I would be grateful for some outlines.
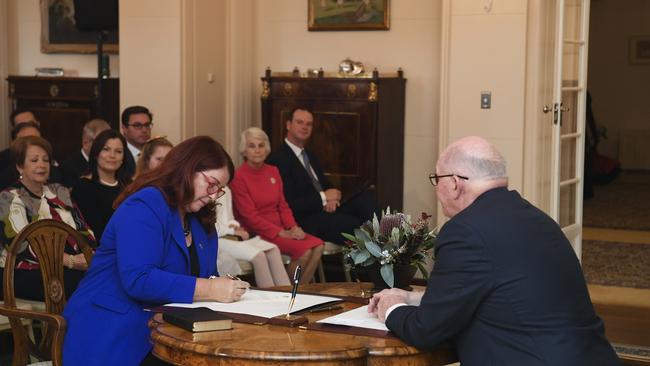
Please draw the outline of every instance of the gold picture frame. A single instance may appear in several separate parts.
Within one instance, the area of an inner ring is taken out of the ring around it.
[[[650,35],[645,35],[643,36],[635,36],[630,38],[629,45],[629,54],[630,64],[637,65],[650,65]]]
[[[96,53],[96,41],[97,33],[90,31],[86,32],[79,31],[74,24],[74,0],[40,0],[41,26],[41,52],[46,53],[78,53],[89,54]],[[118,53],[119,45],[119,41],[118,30],[108,32],[106,40],[103,45],[103,51],[107,53]]]
[[[337,31],[360,30],[390,30],[390,0],[308,0],[308,31]]]

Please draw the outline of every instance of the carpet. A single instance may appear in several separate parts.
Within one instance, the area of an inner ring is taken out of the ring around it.
[[[619,356],[635,356],[645,361],[646,362],[650,362],[650,347],[646,347],[635,345],[613,344],[612,345]]]
[[[630,287],[644,289],[650,289],[650,244],[634,244],[593,240],[583,240],[582,247],[582,264],[583,272],[588,283],[609,286]]]
[[[583,208],[583,227],[597,227],[632,230],[650,230],[650,174],[644,173],[629,173],[625,172],[611,184],[594,186],[594,197],[584,201]]]

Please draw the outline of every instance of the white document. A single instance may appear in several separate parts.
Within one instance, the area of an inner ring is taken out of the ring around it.
[[[239,301],[231,303],[210,302],[176,303],[165,304],[166,306],[183,307],[189,308],[204,307],[212,309],[210,310],[234,313],[251,315],[269,318],[287,314],[291,294],[286,292],[266,291],[249,289],[242,297]],[[335,301],[342,300],[340,298],[327,296],[308,295],[297,293],[292,312],[296,312],[313,306]]]
[[[370,329],[388,331],[388,329],[383,322],[382,322],[373,314],[367,312],[368,305],[345,312],[317,321],[317,322],[330,324],[351,326]]]

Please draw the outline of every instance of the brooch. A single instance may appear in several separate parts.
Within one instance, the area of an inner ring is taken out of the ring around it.
[[[274,177],[271,177],[270,180],[271,184],[276,184],[276,181]]]

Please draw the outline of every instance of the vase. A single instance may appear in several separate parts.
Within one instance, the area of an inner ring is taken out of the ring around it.
[[[394,282],[394,288],[398,288],[410,291],[413,289],[410,286],[411,282],[414,277],[418,267],[404,264],[393,264]],[[357,268],[362,278],[365,279],[370,280],[374,285],[373,291],[381,291],[379,290],[390,288],[385,282],[380,272],[381,265],[377,262],[376,262],[369,266]]]

